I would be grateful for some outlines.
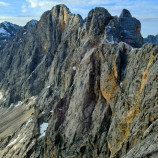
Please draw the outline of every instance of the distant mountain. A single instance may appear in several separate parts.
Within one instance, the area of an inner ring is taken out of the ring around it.
[[[0,48],[3,47],[4,44],[17,33],[17,31],[21,29],[21,27],[15,24],[13,24],[9,22],[2,22],[4,23],[0,23]]]
[[[9,39],[12,39],[16,37],[16,36],[20,38],[32,29],[38,22],[37,20],[33,20],[29,21],[24,27],[19,26],[15,24],[9,23],[11,22],[6,22],[0,23],[0,49],[2,49],[6,43],[7,43]]]
[[[158,35],[154,36],[155,35],[151,35],[147,36],[147,38],[144,38],[144,43],[149,43],[158,44]]]

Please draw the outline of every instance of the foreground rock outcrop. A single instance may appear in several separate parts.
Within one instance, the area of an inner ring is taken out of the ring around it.
[[[155,157],[158,153],[157,116],[158,104],[158,95],[157,91],[158,83],[158,46],[150,44],[142,45],[143,41],[140,32],[140,23],[137,19],[133,18],[128,10],[123,10],[119,18],[111,16],[105,8],[96,8],[90,11],[85,21],[80,15],[72,14],[65,5],[58,5],[43,14],[40,21],[29,31],[22,37],[20,32],[15,38],[13,42],[8,43],[0,53],[0,74],[0,103],[1,107],[0,112],[0,157],[5,158],[26,158],[30,157],[37,158],[60,158],[69,158],[73,157],[92,158],[121,158]]]

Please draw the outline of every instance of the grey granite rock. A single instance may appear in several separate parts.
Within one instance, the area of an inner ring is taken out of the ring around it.
[[[96,8],[90,11],[85,22],[80,15],[71,13],[65,5],[58,5],[43,14],[40,20],[33,28],[23,35],[23,30],[16,35],[12,42],[8,42],[2,51],[0,51],[0,139],[0,158],[93,158],[149,157],[156,157],[158,153],[157,148],[157,121],[158,117],[157,113],[158,101],[157,85],[158,63],[158,45],[147,44],[140,48],[133,48],[132,46],[141,47],[140,22],[133,18],[127,10],[122,11],[120,18],[111,16],[105,8]],[[119,34],[126,30],[129,32],[122,39],[122,43]],[[132,38],[132,41],[125,41],[126,38]],[[128,22],[132,22],[132,26],[128,26]],[[134,31],[138,27],[140,29]]]

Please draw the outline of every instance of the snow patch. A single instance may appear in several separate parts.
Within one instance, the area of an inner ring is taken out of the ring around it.
[[[11,103],[10,107],[13,107],[14,105],[15,104]]]
[[[22,143],[24,140],[26,136],[25,136],[18,142]]]
[[[38,98],[36,96],[32,96],[31,98],[32,100],[36,100]]]
[[[3,27],[1,28],[0,29],[0,33],[8,34],[8,33]]]
[[[19,134],[18,137],[8,145],[6,146],[8,147],[15,144],[19,138],[20,136]]]
[[[51,88],[49,87],[51,86],[47,86],[47,89]]]
[[[26,124],[26,128],[29,124],[30,123],[32,122],[32,118],[28,120]]]
[[[17,107],[19,106],[23,104],[22,103],[21,101],[17,101],[19,102],[14,106]]]
[[[106,29],[107,32],[110,32],[111,30],[111,26],[107,26]]]
[[[121,83],[120,81],[120,87],[124,86],[123,85],[122,81]]]
[[[44,123],[40,125],[40,134],[41,134],[40,138],[44,136],[45,136],[45,132],[48,127],[48,123]]]
[[[0,91],[0,101],[5,102],[6,101],[6,97],[5,99],[3,92]]]
[[[3,22],[4,25],[7,29],[9,26],[7,22]]]
[[[42,134],[41,134],[39,138],[41,138],[45,136],[45,132]]]
[[[73,70],[76,71],[76,67],[74,65]]]
[[[4,99],[3,98],[3,95],[1,91],[0,93],[0,100]]]
[[[35,25],[39,22],[35,20],[31,20],[29,23],[32,25]]]

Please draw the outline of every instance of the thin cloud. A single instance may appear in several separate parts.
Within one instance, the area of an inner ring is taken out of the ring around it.
[[[108,0],[83,0],[61,0],[26,0],[26,1],[30,8],[32,8],[36,10],[38,8],[39,15],[42,12],[52,8],[54,6],[61,3],[67,5],[72,11],[78,9],[79,11],[78,13],[82,15],[83,12],[84,16],[83,14],[84,17],[86,13],[87,15],[87,10],[89,10],[93,8],[98,6],[102,6],[109,10],[109,12],[113,15],[119,15],[122,9],[124,8],[129,9],[132,13],[134,15],[142,15],[142,17],[148,15],[150,11],[150,13],[157,12],[157,8],[158,2],[156,2],[153,0],[149,1],[139,0],[112,0],[114,1]],[[139,9],[142,8],[143,6],[143,9]],[[81,14],[80,12],[81,9]]]
[[[24,14],[25,13],[27,12],[27,8],[26,5],[22,5],[21,10]]]
[[[9,3],[3,2],[4,1],[0,1],[0,6],[9,6]]]

